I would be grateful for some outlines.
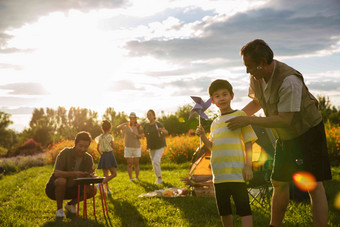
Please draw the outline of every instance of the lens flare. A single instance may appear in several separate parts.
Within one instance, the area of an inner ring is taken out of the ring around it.
[[[334,202],[334,207],[339,210],[340,210],[340,193],[339,191],[335,197]]]
[[[316,185],[316,180],[314,176],[311,173],[302,171],[300,172],[298,172],[293,175],[293,179],[295,184],[300,190],[305,191],[311,191],[315,189]]]

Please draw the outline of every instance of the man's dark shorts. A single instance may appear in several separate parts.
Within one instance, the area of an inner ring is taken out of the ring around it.
[[[75,185],[71,187],[66,187],[64,198],[65,199],[77,199],[78,195],[78,187],[79,186]],[[45,188],[45,192],[48,197],[53,200],[56,200],[55,193],[55,189],[54,180],[50,180],[47,184]],[[80,195],[83,195],[83,187],[81,187],[81,190]]]
[[[214,184],[215,194],[218,211],[220,216],[224,216],[231,215],[232,213],[231,202],[230,200],[232,195],[235,204],[236,210],[236,214],[242,217],[245,216],[252,215],[249,203],[249,197],[246,184],[241,182],[227,182],[225,183],[220,183]]]
[[[306,171],[311,173],[316,179],[317,182],[332,179],[328,154],[326,137],[323,122],[321,123],[307,131],[307,132],[300,136],[291,140],[281,141],[283,140],[277,140],[274,158],[274,165],[271,178],[277,181],[291,181],[294,173],[301,171]]]

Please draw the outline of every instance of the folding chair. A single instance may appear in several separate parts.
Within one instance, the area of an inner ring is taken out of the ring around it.
[[[265,166],[267,167],[261,166],[262,170],[258,171],[253,171],[253,175],[254,175],[253,179],[249,182],[247,186],[248,190],[248,193],[251,199],[250,204],[253,204],[255,201],[263,207],[266,207],[268,204],[270,207],[271,189],[271,183],[270,181],[271,169],[265,169],[273,162],[270,160],[265,163]],[[255,169],[260,167],[258,167],[256,165]]]
[[[251,198],[250,204],[256,202],[263,207],[266,205],[270,205],[271,192],[272,190],[270,179],[271,172],[272,170],[274,151],[275,138],[273,134],[270,129],[252,125],[253,129],[259,139],[255,142],[261,147],[261,152],[257,161],[253,161],[253,174],[254,176],[247,186],[248,188],[248,193]]]

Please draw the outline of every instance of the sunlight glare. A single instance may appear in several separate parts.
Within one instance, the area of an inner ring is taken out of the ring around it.
[[[339,210],[340,210],[340,192],[338,192],[335,197],[334,202],[334,207]]]
[[[293,180],[295,184],[300,190],[305,191],[313,191],[316,186],[316,180],[314,176],[310,173],[309,172],[301,171],[302,172],[298,172],[293,175]]]

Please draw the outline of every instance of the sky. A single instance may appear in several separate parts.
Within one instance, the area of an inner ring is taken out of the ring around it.
[[[251,100],[247,97],[249,82],[249,77],[243,64],[239,51],[244,44],[256,38],[265,40],[274,52],[274,58],[293,67],[303,74],[307,85],[313,96],[321,95],[329,97],[333,106],[340,106],[340,2],[336,0],[195,0],[95,0],[29,0],[0,0],[0,111],[11,114],[12,128],[19,132],[28,127],[34,108],[78,107],[91,109],[102,116],[107,107],[112,107],[118,112],[136,112],[138,116],[144,117],[148,109],[154,109],[157,113],[175,113],[180,106],[193,104],[190,96],[200,96],[204,100],[209,99],[207,91],[209,84],[216,79],[227,79],[234,87],[235,96],[231,107],[235,109],[241,109]]]

